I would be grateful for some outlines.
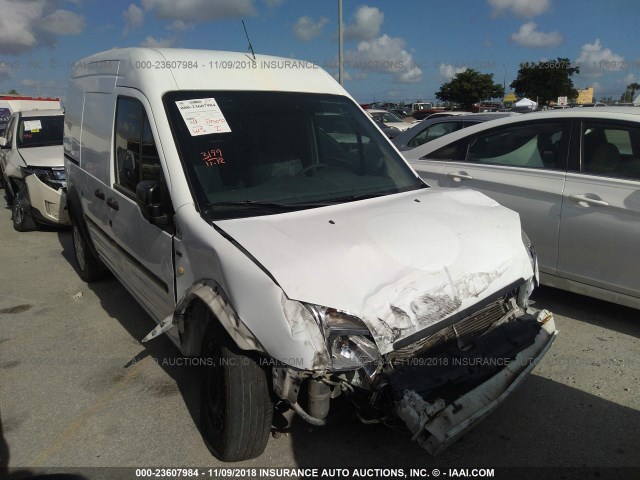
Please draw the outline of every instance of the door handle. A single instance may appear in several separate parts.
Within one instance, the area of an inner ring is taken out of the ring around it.
[[[611,205],[607,202],[603,200],[596,199],[590,198],[584,195],[578,194],[571,194],[573,195],[569,195],[569,198],[579,203],[583,202],[589,204],[601,206],[609,206]]]
[[[94,193],[95,196],[100,199],[103,200],[105,199],[105,195],[104,194],[100,189],[96,189]]]
[[[471,180],[474,178],[473,177],[465,173],[461,172],[453,172],[451,173],[447,173],[447,176],[452,178],[457,181],[463,180]]]
[[[106,202],[109,207],[117,211],[118,209],[119,211],[119,205],[117,201],[113,198],[110,197]]]

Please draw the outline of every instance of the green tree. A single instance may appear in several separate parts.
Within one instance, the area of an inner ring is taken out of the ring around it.
[[[13,89],[8,92],[11,95],[21,95],[14,89]]]
[[[638,83],[632,83],[628,85],[627,86],[627,90],[625,93],[626,98],[625,102],[631,102],[634,100],[636,91],[640,90],[640,84]]]
[[[501,98],[504,94],[504,90],[502,86],[493,82],[493,74],[484,74],[472,69],[468,69],[463,72],[457,73],[451,81],[443,84],[435,95],[440,100],[446,102],[454,102],[465,108],[470,108],[473,104],[483,100],[495,98]]]
[[[551,101],[556,101],[557,97],[566,96],[572,99],[577,97],[578,93],[573,84],[571,76],[579,73],[579,66],[573,67],[571,61],[566,58],[558,58],[554,60],[535,63],[521,63],[516,79],[509,85],[515,92],[517,96],[527,97],[533,100],[537,100],[538,104],[547,104]]]

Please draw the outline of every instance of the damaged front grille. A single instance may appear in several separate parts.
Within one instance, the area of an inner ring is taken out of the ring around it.
[[[472,344],[474,339],[487,331],[497,322],[515,312],[517,307],[512,299],[503,297],[498,300],[489,304],[471,315],[428,336],[414,343],[391,352],[388,357],[392,364],[402,363],[409,359],[426,351],[455,340],[459,348],[463,349]]]

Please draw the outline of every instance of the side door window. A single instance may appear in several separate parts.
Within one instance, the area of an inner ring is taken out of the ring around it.
[[[483,136],[479,136],[470,144],[466,158],[469,162],[485,164],[543,169],[565,169],[566,162],[565,143],[563,136],[564,125],[560,123],[533,123],[500,129]]]
[[[460,128],[460,122],[443,122],[434,124],[430,126],[411,139],[408,143],[408,146],[416,147],[447,134],[454,132]]]
[[[16,116],[11,116],[11,117],[7,126],[6,131],[6,135],[7,145],[12,145],[13,138],[14,136],[14,128],[16,120]]]
[[[132,199],[136,200],[136,187],[141,181],[148,180],[157,182],[161,187],[163,207],[169,214],[173,213],[157,149],[148,118],[142,105],[138,100],[128,97],[119,97],[117,103],[116,119],[114,140],[115,164],[115,181],[114,188],[124,195]]]
[[[640,128],[630,125],[599,122],[584,122],[582,127],[581,164],[584,173],[617,178],[640,179]]]

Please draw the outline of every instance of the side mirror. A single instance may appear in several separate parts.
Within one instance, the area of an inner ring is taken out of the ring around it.
[[[8,140],[4,137],[0,137],[0,148],[8,148],[7,141]]]
[[[162,199],[162,187],[157,181],[147,180],[143,180],[136,185],[136,196],[138,204],[144,217],[152,224],[162,228],[168,227],[168,216],[164,211]]]

